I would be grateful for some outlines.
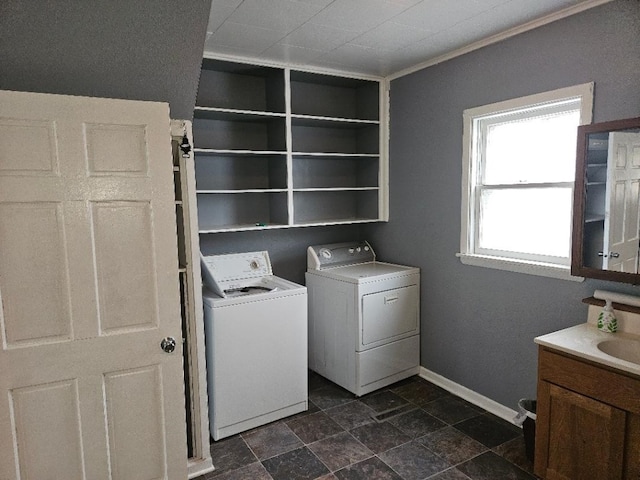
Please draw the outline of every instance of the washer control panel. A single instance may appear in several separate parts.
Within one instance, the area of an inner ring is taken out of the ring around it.
[[[308,270],[318,270],[335,267],[361,263],[366,263],[375,261],[375,254],[370,244],[366,241],[360,241],[358,242],[346,242],[340,243],[309,246],[307,252],[307,266]]]

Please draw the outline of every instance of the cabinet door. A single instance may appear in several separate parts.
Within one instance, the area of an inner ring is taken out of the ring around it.
[[[539,383],[538,400],[538,420],[544,423],[538,432],[543,439],[536,447],[536,473],[547,480],[562,479],[562,480],[595,478],[605,480],[622,479],[626,412],[606,404],[543,381]]]

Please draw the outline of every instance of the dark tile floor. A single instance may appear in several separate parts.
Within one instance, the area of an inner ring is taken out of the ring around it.
[[[309,373],[309,411],[212,443],[211,452],[216,470],[196,480],[425,480],[517,480],[534,479],[531,463],[525,457],[522,430],[483,410],[416,376],[359,398],[316,374]]]

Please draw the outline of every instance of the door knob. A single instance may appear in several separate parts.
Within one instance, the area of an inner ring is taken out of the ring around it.
[[[172,337],[166,337],[161,341],[160,346],[163,351],[167,353],[171,353],[175,350],[176,344],[176,340]]]

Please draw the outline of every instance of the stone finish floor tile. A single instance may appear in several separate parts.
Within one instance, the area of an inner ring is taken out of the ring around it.
[[[215,471],[211,472],[216,476],[229,471],[254,463],[258,460],[251,450],[240,436],[233,436],[213,443],[210,448]]]
[[[451,480],[532,480],[531,465],[524,454],[524,442],[521,429],[459,398],[420,377],[415,376],[359,398],[317,374],[309,372],[309,410],[287,418],[211,444],[212,459],[216,470],[200,477],[196,480]]]
[[[411,438],[392,425],[387,422],[382,423],[374,423],[365,425],[352,430],[351,432],[354,437],[375,453],[379,453],[390,449],[408,442]]]
[[[216,477],[216,480],[272,480],[272,478],[262,464],[258,462],[256,462],[241,468],[224,473]]]
[[[417,405],[422,406],[447,394],[445,390],[418,377],[414,382],[404,384],[398,387],[394,387],[390,388],[391,391],[408,401]]]
[[[360,401],[372,409],[377,413],[380,413],[395,409],[408,404],[409,402],[396,394],[389,390],[384,390],[380,392],[374,392],[361,398]]]
[[[241,435],[244,440],[260,461],[304,446],[303,442],[300,439],[284,422],[277,422]]]
[[[450,425],[452,425],[484,413],[484,410],[452,395],[447,395],[428,403],[422,407],[425,411],[444,422]]]
[[[330,384],[309,392],[309,400],[323,410],[345,404],[354,400],[355,396],[351,393],[334,384]]]
[[[492,452],[487,452],[456,467],[473,480],[493,480],[497,479],[504,480],[535,480],[536,478],[503,458]]]
[[[452,466],[466,461],[487,451],[488,448],[452,427],[447,427],[419,438],[417,441],[431,451],[448,461]]]
[[[522,434],[521,429],[493,415],[487,413],[482,415],[469,419],[454,425],[454,427],[477,441],[490,448],[493,448]]]
[[[410,442],[382,453],[378,457],[401,476],[403,480],[422,480],[450,468],[450,464],[434,453],[428,450],[418,443],[414,442]]]
[[[521,435],[494,448],[493,451],[510,462],[518,466],[525,471],[533,475],[533,462],[527,458],[525,447],[524,437]]]
[[[429,480],[471,480],[469,477],[455,468],[450,469],[445,471],[439,474],[429,478]]]
[[[306,444],[315,442],[324,438],[335,435],[345,430],[335,422],[324,412],[321,411],[316,413],[287,422],[288,427]]]
[[[325,465],[306,447],[288,452],[278,456],[263,461],[263,465],[274,480],[314,480],[321,476],[330,473]]]
[[[419,437],[446,427],[446,424],[421,409],[417,409],[395,417],[390,418],[388,422],[395,426],[404,433],[413,438]]]
[[[348,432],[342,432],[332,437],[310,444],[309,448],[331,471],[335,471],[373,456],[373,452],[357,440]]]
[[[378,458],[373,457],[335,472],[336,477],[340,480],[404,480],[387,465]]]
[[[331,408],[326,411],[327,415],[338,424],[348,431],[359,426],[374,422],[373,416],[375,413],[371,408],[359,401],[353,401],[346,404]]]

